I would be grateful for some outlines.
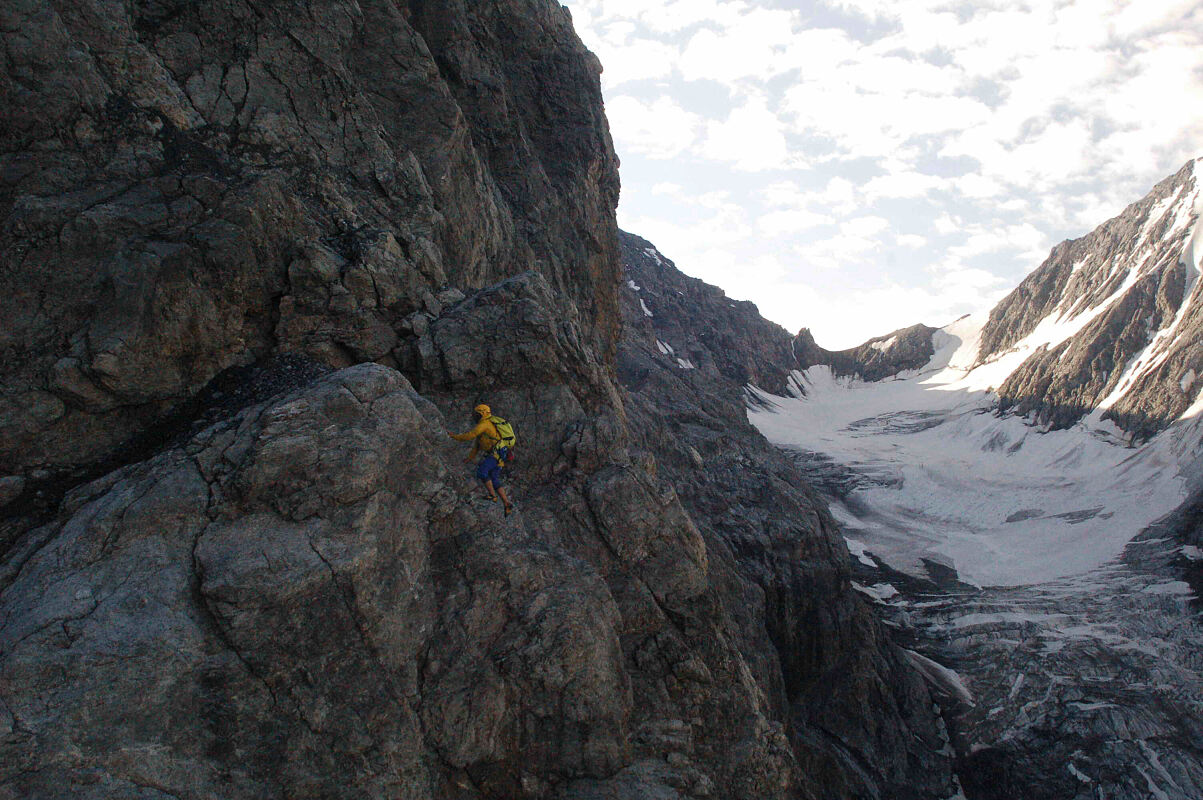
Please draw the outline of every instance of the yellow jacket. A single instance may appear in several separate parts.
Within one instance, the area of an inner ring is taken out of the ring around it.
[[[448,434],[452,438],[459,441],[466,441],[475,440],[474,446],[468,457],[470,459],[479,453],[490,453],[501,439],[496,427],[489,417],[484,417],[471,431],[461,434]]]

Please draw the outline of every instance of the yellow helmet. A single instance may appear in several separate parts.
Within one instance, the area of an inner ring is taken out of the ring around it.
[[[482,403],[476,406],[474,410],[477,414],[483,417],[491,415],[491,408],[487,405]]]

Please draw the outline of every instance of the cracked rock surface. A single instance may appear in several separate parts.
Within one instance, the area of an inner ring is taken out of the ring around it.
[[[619,612],[595,568],[531,537],[521,525],[478,517],[458,486],[439,412],[392,369],[367,364],[339,372],[203,432],[186,445],[73,492],[60,519],[36,536],[47,541],[6,577],[0,668],[11,724],[4,741],[4,784],[22,796],[105,797],[140,786],[228,796],[338,796],[352,787],[358,796],[441,797],[440,780],[490,787],[517,781],[520,769],[549,778],[612,772],[624,756],[631,692],[617,633]]]

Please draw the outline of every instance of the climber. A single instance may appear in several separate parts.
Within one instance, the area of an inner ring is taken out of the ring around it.
[[[487,491],[486,498],[495,503],[499,494],[504,506],[504,512],[507,517],[512,512],[513,507],[502,484],[501,471],[507,461],[513,459],[510,450],[516,441],[512,428],[505,419],[493,415],[488,404],[479,404],[473,411],[480,419],[471,431],[461,434],[447,434],[453,439],[460,441],[474,440],[474,447],[464,461],[469,464],[480,452],[484,454],[477,466],[476,476],[484,485]]]

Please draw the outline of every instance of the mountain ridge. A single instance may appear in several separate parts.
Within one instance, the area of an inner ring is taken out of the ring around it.
[[[978,314],[978,348],[963,366],[968,370],[995,364],[989,388],[997,393],[999,411],[1026,416],[1051,429],[1067,428],[1083,421],[1113,422],[1134,440],[1146,440],[1182,417],[1195,401],[1196,376],[1203,373],[1203,297],[1198,280],[1203,241],[1201,159],[1194,159],[1157,184],[1146,196],[1084,236],[1055,245],[1048,258],[984,316]],[[835,352],[818,348],[807,330],[796,336],[796,350],[806,354],[802,368],[825,363],[839,373],[874,380],[923,365],[935,349],[929,340],[939,329],[914,326],[901,340],[911,346],[894,364],[873,351],[875,344],[905,331],[874,337],[856,348]]]

